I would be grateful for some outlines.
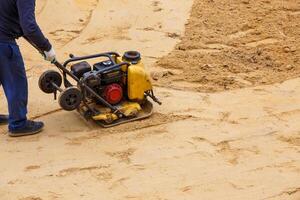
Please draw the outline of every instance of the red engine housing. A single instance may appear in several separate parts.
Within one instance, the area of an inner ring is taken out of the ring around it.
[[[123,89],[120,84],[115,83],[107,86],[106,87],[104,90],[104,94],[103,95],[106,101],[111,104],[119,104],[123,97]]]

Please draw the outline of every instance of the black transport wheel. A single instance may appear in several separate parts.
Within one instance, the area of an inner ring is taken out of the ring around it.
[[[40,76],[39,81],[39,87],[44,93],[48,93],[48,94],[53,93],[57,90],[56,89],[53,85],[52,83],[56,84],[59,88],[61,86],[62,82],[62,78],[59,72],[53,70],[50,70],[46,71]]]
[[[80,90],[76,87],[68,87],[70,88],[66,88],[60,95],[58,100],[61,107],[63,109],[67,111],[72,111],[76,109],[80,106],[82,99],[82,94]]]

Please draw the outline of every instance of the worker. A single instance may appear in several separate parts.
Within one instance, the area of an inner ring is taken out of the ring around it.
[[[27,114],[28,88],[26,74],[23,59],[16,41],[19,37],[25,37],[43,52],[45,59],[51,62],[55,61],[55,51],[40,29],[36,21],[35,14],[35,0],[0,0],[0,85],[2,85],[7,101],[9,115],[0,115],[0,125],[8,124],[8,131],[10,136],[15,137],[35,134],[40,132],[44,126],[43,122],[27,120]]]

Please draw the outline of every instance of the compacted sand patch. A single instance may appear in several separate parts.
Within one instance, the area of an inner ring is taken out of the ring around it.
[[[300,12],[300,1],[294,0],[281,1],[281,0],[266,1],[246,0],[241,1],[211,0],[195,0],[189,22],[186,26],[186,33],[182,40],[171,53],[158,61],[157,65],[165,69],[165,72],[155,73],[154,77],[160,85],[171,85],[174,87],[187,88],[199,91],[211,92],[279,82],[299,76],[300,72],[299,63],[300,65]]]

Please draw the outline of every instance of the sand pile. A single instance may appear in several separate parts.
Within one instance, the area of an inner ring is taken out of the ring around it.
[[[158,61],[158,66],[165,68],[168,72],[156,77],[160,85],[171,84],[172,87],[187,88],[199,91],[211,92],[274,83],[297,77],[300,75],[300,34],[300,9],[300,2],[295,0],[281,1],[282,0],[266,1],[257,1],[253,0],[233,1],[196,0],[194,4],[188,24],[186,26],[186,32],[181,41],[171,53]]]

